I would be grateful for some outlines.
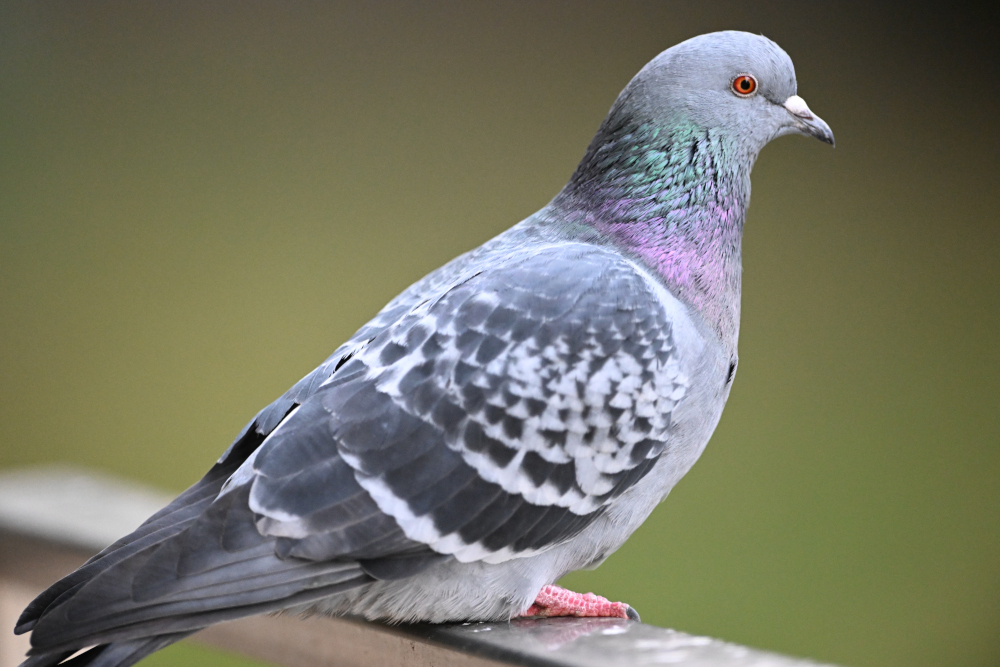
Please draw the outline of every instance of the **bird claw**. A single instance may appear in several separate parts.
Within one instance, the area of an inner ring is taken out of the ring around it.
[[[520,617],[551,617],[564,616],[587,617],[608,617],[628,619],[635,621],[640,621],[639,615],[634,608],[624,602],[613,602],[601,596],[590,593],[581,594],[553,585],[545,585],[539,592],[533,604]]]

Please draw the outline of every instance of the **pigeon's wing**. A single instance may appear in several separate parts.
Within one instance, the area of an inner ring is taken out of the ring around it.
[[[405,578],[441,558],[496,562],[541,551],[571,539],[650,470],[670,440],[670,415],[687,388],[673,340],[670,315],[653,286],[633,265],[610,251],[578,244],[566,244],[490,260],[418,302],[382,312],[380,326],[363,329],[347,346],[256,418],[205,479],[88,567],[91,571],[50,594],[29,620],[34,654],[51,656],[86,645],[131,642],[154,635],[176,636],[218,621],[305,603],[378,579]]]
[[[59,598],[63,598],[100,573],[142,550],[152,547],[178,535],[199,519],[217,497],[223,485],[274,431],[280,423],[285,431],[282,440],[287,440],[291,431],[299,432],[310,410],[302,414],[290,428],[287,418],[302,405],[347,362],[376,336],[397,322],[428,294],[438,292],[449,284],[449,277],[462,272],[491,245],[487,245],[466,253],[417,282],[395,298],[370,321],[315,369],[290,388],[287,392],[262,410],[243,428],[234,441],[202,479],[144,522],[139,528],[119,540],[89,560],[84,566],[52,585],[29,604],[18,620],[14,633],[20,634],[30,631],[42,613]]]
[[[656,285],[617,253],[589,245],[568,243],[494,259],[420,303],[375,336],[322,385],[304,406],[313,438],[291,437],[300,414],[290,416],[288,438],[280,427],[233,479],[250,487],[249,503],[262,534],[280,536],[282,554],[314,559],[341,558],[357,545],[338,534],[348,508],[340,485],[328,483],[333,477],[355,480],[383,516],[391,517],[409,542],[464,561],[498,562],[544,550],[574,537],[650,470],[671,440],[671,414],[687,388],[672,335],[672,314]],[[392,576],[392,552],[353,554],[375,577]],[[400,536],[387,528],[392,541]]]

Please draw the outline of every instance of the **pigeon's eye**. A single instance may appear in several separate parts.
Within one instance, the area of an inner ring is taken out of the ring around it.
[[[757,82],[755,78],[748,74],[741,74],[733,79],[731,86],[732,90],[737,96],[744,97],[748,97],[754,94],[757,88]]]

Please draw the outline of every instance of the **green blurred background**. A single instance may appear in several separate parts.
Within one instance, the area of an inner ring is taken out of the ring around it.
[[[408,283],[542,207],[563,185],[618,91],[653,55],[688,36],[719,29],[744,29],[773,37],[796,61],[800,94],[836,130],[837,149],[800,138],[783,138],[765,150],[754,172],[754,196],[746,229],[741,365],[728,408],[702,460],[630,541],[599,570],[571,575],[563,583],[632,603],[649,623],[856,666],[1000,665],[1000,351],[1000,216],[998,198],[1000,56],[988,45],[1000,18],[995,8],[786,2],[254,3],[4,3],[0,9],[0,468],[69,460],[177,491],[196,480],[253,414],[307,372]],[[183,644],[151,658],[149,664],[223,664],[219,655]]]

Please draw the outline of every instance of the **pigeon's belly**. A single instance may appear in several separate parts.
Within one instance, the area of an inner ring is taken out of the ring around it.
[[[549,581],[547,562],[552,559],[551,552],[540,555],[492,564],[481,561],[466,564],[452,559],[433,566],[415,576],[402,580],[374,582],[313,604],[291,609],[292,613],[318,613],[335,616],[346,615],[362,616],[371,620],[387,620],[391,622],[418,622],[488,621],[507,620],[524,612],[534,600],[539,589]]]

